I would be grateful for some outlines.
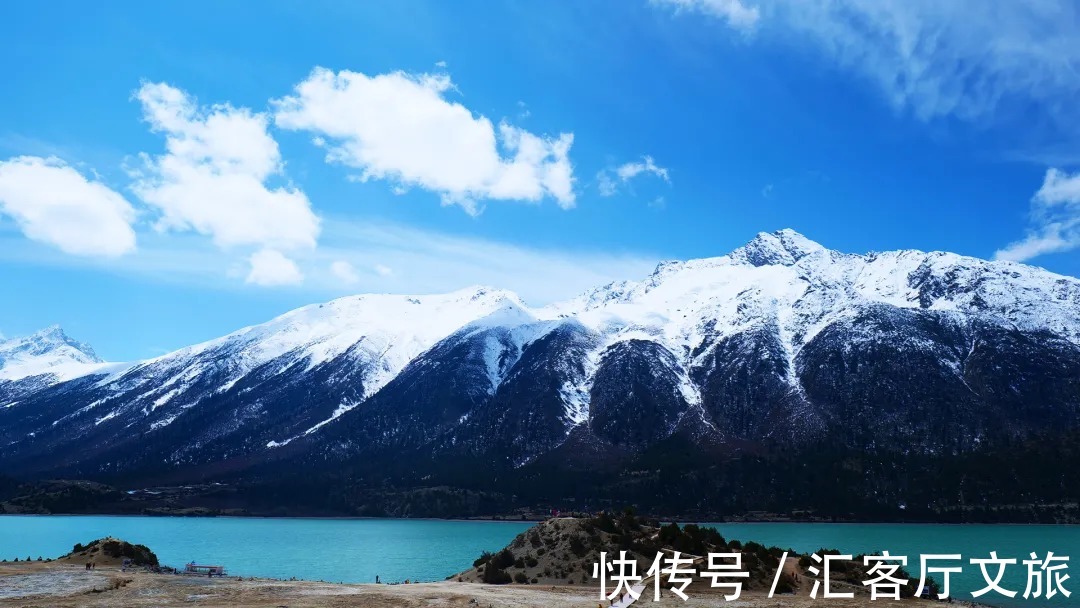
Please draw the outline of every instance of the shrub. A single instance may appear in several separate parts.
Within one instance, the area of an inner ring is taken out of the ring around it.
[[[681,536],[682,532],[677,523],[672,522],[672,523],[662,527],[659,532],[659,540],[666,545],[672,545]]]
[[[538,560],[530,554],[525,560],[526,565],[530,568],[538,566]]]
[[[127,542],[113,540],[109,540],[102,545],[102,551],[106,556],[114,558],[126,558],[131,560],[134,565],[141,565],[158,566],[159,564],[158,557],[147,547],[143,545],[133,545]]]
[[[508,549],[503,549],[492,557],[490,561],[491,566],[497,569],[505,569],[513,565],[514,565],[515,559],[512,553]]]
[[[488,563],[491,559],[493,555],[488,551],[483,551],[480,557],[476,559],[473,563],[473,567],[477,568],[484,564]]]
[[[789,594],[794,593],[794,582],[790,576],[785,574],[777,582],[776,589],[776,593],[785,594]]]
[[[494,564],[488,564],[484,571],[482,579],[484,583],[493,584],[508,584],[512,582],[511,576],[504,570],[495,566]]]
[[[519,571],[515,574],[513,579],[515,583],[522,584],[527,584],[528,580],[525,574]]]
[[[616,533],[616,524],[614,520],[606,511],[602,511],[590,521],[597,528],[602,531],[610,533]]]

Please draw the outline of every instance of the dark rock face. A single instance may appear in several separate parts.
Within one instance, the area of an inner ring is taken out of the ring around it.
[[[590,394],[590,428],[594,434],[616,445],[635,447],[643,447],[669,436],[673,431],[680,416],[686,412],[688,405],[680,389],[680,368],[674,355],[656,343],[640,340],[629,340],[612,346],[603,353]]]
[[[1020,437],[1031,431],[1040,433],[1060,431],[1077,427],[1080,416],[1080,347],[1049,332],[1027,332],[985,323],[975,323],[972,329],[971,349],[964,362],[964,376],[967,383],[990,411],[995,412],[995,420],[1000,424],[992,429],[993,433]]]
[[[429,444],[462,422],[475,409],[491,400],[497,382],[522,354],[506,328],[497,327],[479,331],[468,331],[444,340],[406,366],[404,370],[361,406],[342,416],[341,421],[326,430],[327,443],[345,446],[347,453],[368,453],[382,447],[413,449]]]
[[[520,357],[501,384],[492,399],[480,405],[450,436],[450,445],[443,444],[439,450],[454,452],[453,446],[464,447],[474,454],[494,454],[512,464],[519,465],[549,451],[562,443],[581,413],[573,410],[574,401],[584,401],[588,396],[579,394],[587,379],[586,363],[589,351],[595,346],[596,338],[578,323],[564,323],[525,347]]]
[[[0,446],[0,457],[27,472],[42,471],[84,476],[145,470],[156,471],[178,467],[195,467],[264,450],[268,442],[298,435],[329,417],[340,404],[362,399],[363,385],[359,378],[367,362],[355,359],[351,353],[308,369],[305,362],[286,355],[262,365],[236,383],[228,383],[229,373],[217,363],[225,354],[207,351],[193,366],[205,370],[185,383],[163,387],[159,379],[172,377],[174,370],[163,365],[148,364],[109,382],[93,376],[51,386],[12,408],[0,409],[0,427],[3,433],[22,434],[17,449]]]
[[[1076,425],[1080,386],[1076,371],[1080,369],[1080,350],[1072,343],[1047,335],[1034,334],[940,312],[872,306],[822,330],[798,355],[799,376],[808,399],[823,413],[831,434],[848,446],[955,453],[972,450],[985,440],[1010,435],[1023,435]]]
[[[770,439],[796,439],[817,431],[821,423],[797,388],[790,383],[791,372],[788,353],[781,342],[775,325],[762,323],[741,333],[725,337],[712,344],[695,358],[698,364],[693,371],[692,378],[700,388],[702,404],[718,428],[725,436],[756,441]]]
[[[871,307],[824,329],[809,342],[799,356],[800,377],[808,398],[820,408],[831,434],[849,446],[870,447],[885,441],[890,448],[941,449],[962,449],[970,437],[961,438],[957,433],[961,425],[982,429],[984,421],[970,417],[977,412],[977,402],[958,371],[966,351],[963,328],[955,321],[939,313],[880,307]]]

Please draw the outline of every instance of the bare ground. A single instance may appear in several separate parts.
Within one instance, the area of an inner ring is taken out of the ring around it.
[[[198,606],[212,608],[286,607],[291,608],[413,608],[427,607],[464,608],[527,608],[572,607],[591,608],[609,603],[600,601],[596,587],[564,585],[491,585],[453,582],[401,585],[346,585],[296,581],[227,578],[215,579],[135,572],[122,573],[116,566],[98,567],[97,571],[87,572],[82,565],[55,563],[0,564],[0,608],[95,608],[165,608]],[[687,603],[667,592],[661,602],[653,603],[651,595],[644,595],[638,605],[667,607],[682,606],[689,608],[729,605],[740,608],[809,608],[815,606],[863,607],[873,605],[865,595],[851,600],[811,600],[806,592],[769,599],[763,592],[745,593],[737,602],[725,602],[721,596],[706,589],[691,588]],[[896,604],[912,608],[932,605],[924,600],[905,600]]]

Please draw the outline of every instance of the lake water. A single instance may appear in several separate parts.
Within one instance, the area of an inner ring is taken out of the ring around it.
[[[365,520],[143,517],[131,516],[0,516],[0,558],[55,557],[70,551],[74,544],[110,535],[151,547],[165,564],[179,566],[192,560],[225,564],[234,575],[350,582],[373,582],[377,574],[386,582],[410,580],[435,581],[468,568],[481,551],[496,551],[532,524],[524,522],[489,522],[418,520]],[[952,596],[963,599],[984,585],[978,566],[966,562],[970,557],[987,557],[992,549],[1003,557],[1026,559],[1033,550],[1042,557],[1049,551],[1080,561],[1080,526],[751,523],[712,524],[726,537],[809,552],[832,547],[852,554],[890,551],[891,555],[909,555],[909,572],[917,576],[919,553],[961,553],[964,557],[963,572],[952,576]],[[1009,599],[987,594],[979,601],[1004,606],[1080,606],[1080,564],[1070,563],[1073,576],[1064,586],[1074,593],[1070,600],[1059,595],[1054,601]],[[1026,568],[1020,563],[1007,569],[1003,586],[1023,593]]]
[[[383,582],[440,580],[470,567],[483,551],[496,551],[509,543],[515,536],[533,524],[526,522],[447,521],[435,520],[367,520],[244,518],[192,518],[121,516],[0,516],[0,559],[54,557],[71,552],[73,545],[110,535],[150,547],[164,564],[180,567],[189,562],[224,564],[232,575],[366,583],[379,576]]]
[[[987,558],[992,550],[1000,557],[1017,559],[1017,565],[1007,566],[1001,586],[1008,590],[1017,590],[1017,597],[1010,599],[991,592],[976,601],[1001,606],[1080,606],[1080,526],[1048,525],[972,525],[907,524],[749,523],[713,524],[726,538],[758,542],[767,546],[774,545],[804,553],[811,553],[823,548],[834,548],[850,554],[878,554],[887,549],[891,555],[908,555],[908,572],[914,577],[919,577],[919,554],[962,554],[963,562],[939,563],[944,567],[961,566],[962,572],[951,575],[951,596],[960,599],[971,599],[970,593],[986,586],[978,565],[969,563],[969,558]],[[1048,551],[1070,557],[1071,578],[1063,586],[1074,594],[1069,599],[1060,594],[1048,601],[1043,598],[1024,600],[1021,596],[1025,590],[1027,567],[1022,563],[1034,550],[1042,560]],[[996,574],[996,567],[989,567],[991,575]],[[932,575],[941,583],[942,575]]]

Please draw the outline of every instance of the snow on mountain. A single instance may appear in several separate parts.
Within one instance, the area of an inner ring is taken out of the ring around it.
[[[641,339],[657,341],[688,360],[705,343],[763,323],[776,325],[792,356],[823,327],[865,305],[879,303],[900,307],[960,312],[997,318],[1027,329],[1050,329],[1080,344],[1080,281],[1014,262],[994,262],[942,252],[902,251],[854,256],[829,250],[790,229],[773,233],[760,233],[755,239],[725,256],[660,264],[652,275],[641,281],[614,283],[538,312],[540,316],[573,317],[605,337],[601,351],[620,341]]]
[[[345,297],[322,304],[309,305],[284,314],[266,323],[241,329],[231,334],[149,360],[132,369],[130,374],[148,366],[188,361],[196,362],[204,352],[228,353],[228,377],[221,389],[226,390],[258,366],[286,355],[308,370],[342,355],[351,349],[358,349],[377,364],[365,378],[365,393],[370,396],[391,379],[410,361],[436,342],[468,324],[504,309],[525,309],[515,293],[484,287],[473,287],[446,294],[417,296],[374,294]],[[196,376],[201,370],[187,366],[180,376]]]
[[[384,386],[412,360],[441,339],[470,324],[518,323],[530,318],[516,295],[501,290],[476,287],[445,294],[418,296],[396,295],[360,295],[303,307],[264,323],[120,369],[98,379],[91,389],[79,389],[84,397],[78,409],[65,411],[50,423],[54,429],[71,425],[104,433],[133,427],[161,433],[188,412],[201,411],[199,405],[212,402],[228,403],[215,419],[211,417],[190,431],[193,446],[214,441],[259,425],[269,437],[261,445],[282,445],[301,435],[313,432],[355,407]]]
[[[648,278],[605,285],[566,302],[531,309],[509,290],[475,287],[440,295],[359,295],[303,307],[259,325],[129,366],[109,366],[55,328],[24,339],[0,342],[0,381],[49,372],[57,381],[98,374],[42,391],[32,419],[0,406],[0,435],[27,463],[54,452],[73,439],[104,446],[98,461],[85,466],[124,468],[121,457],[145,463],[211,463],[282,446],[304,437],[327,438],[324,454],[404,442],[415,448],[429,441],[473,451],[502,450],[520,464],[559,446],[572,433],[641,446],[693,424],[716,438],[762,438],[782,428],[788,437],[816,435],[828,421],[820,408],[879,399],[871,377],[858,395],[827,393],[843,383],[832,373],[854,364],[886,374],[911,353],[903,348],[923,340],[930,355],[910,377],[934,377],[926,396],[966,385],[966,366],[1012,364],[995,344],[1004,344],[1024,358],[1039,357],[1037,332],[1049,332],[1072,345],[1045,344],[1067,368],[1080,341],[1080,280],[1011,262],[991,262],[949,253],[905,251],[856,255],[831,251],[792,230],[761,234],[726,256],[660,264]],[[1065,378],[1056,367],[1025,371],[1032,388]],[[954,401],[978,411],[986,398],[959,394]],[[985,325],[1028,333],[1021,337],[970,328],[985,321]],[[18,442],[32,436],[36,452]]]
[[[54,383],[68,380],[102,370],[110,365],[99,358],[91,347],[68,337],[58,325],[54,325],[28,336],[6,340],[0,340],[0,380],[14,381],[37,376],[41,376]]]

